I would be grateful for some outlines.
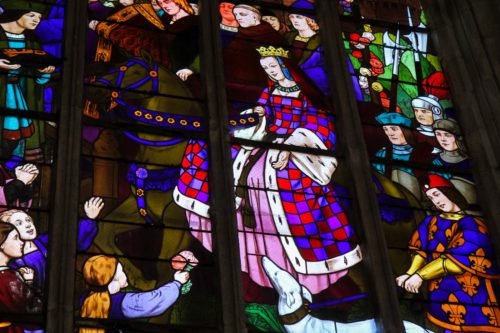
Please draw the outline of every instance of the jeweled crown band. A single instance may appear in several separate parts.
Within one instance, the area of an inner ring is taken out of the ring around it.
[[[280,47],[276,48],[272,46],[266,47],[263,46],[257,49],[256,49],[262,57],[266,57],[275,56],[287,58],[289,57],[289,51],[286,50]]]

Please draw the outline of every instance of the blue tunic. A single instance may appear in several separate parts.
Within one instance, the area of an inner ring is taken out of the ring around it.
[[[19,141],[19,143],[12,153],[11,159],[10,163],[6,163],[7,169],[12,169],[21,163],[19,161],[24,157],[25,143],[25,139],[32,136],[35,130],[34,125],[31,119],[22,117],[5,115],[3,118],[2,131],[2,139],[15,141]],[[27,79],[23,67],[12,70],[7,70],[7,77],[5,103],[4,108],[22,111],[29,110],[28,103],[26,99],[27,91]],[[14,34],[6,32],[7,40],[7,47],[14,49],[23,49],[27,47],[24,34]],[[36,85],[43,85],[49,82],[50,78],[50,74],[41,74],[34,80]]]
[[[31,267],[35,272],[35,286],[42,290],[44,289],[45,285],[46,272],[47,250],[49,244],[48,233],[40,235],[33,241],[37,247],[37,250],[29,253],[18,259],[12,261],[8,264],[11,268],[18,269],[22,267]],[[85,251],[90,247],[97,233],[96,221],[89,219],[82,219],[79,223],[79,229],[77,243],[77,251]]]
[[[149,318],[159,316],[169,309],[177,300],[181,294],[181,289],[182,285],[177,281],[173,281],[165,284],[160,287],[150,291],[136,292],[120,292],[111,295],[111,304],[108,315],[108,319],[113,320],[121,320],[143,318]],[[84,301],[89,294],[87,291],[81,298],[80,302],[82,305]]]
[[[413,147],[410,145],[404,145],[400,146],[396,145],[392,145],[392,159],[400,161],[410,161],[411,155],[413,151]],[[373,167],[381,174],[385,174],[386,170],[386,165],[379,163],[372,163]],[[412,169],[407,167],[399,166],[394,166],[395,169],[401,170],[411,175],[415,175]],[[383,158],[387,158],[387,149],[383,148],[376,153],[376,157]]]
[[[495,264],[494,253],[487,227],[480,219],[465,215],[444,213],[436,216],[429,216],[419,225],[410,242],[410,249],[422,256],[429,262],[441,258],[450,259],[463,270],[462,274],[454,275],[448,274],[428,282],[428,319],[435,324],[448,330],[463,332],[500,332],[500,313],[494,292],[495,280],[500,278],[499,272]]]

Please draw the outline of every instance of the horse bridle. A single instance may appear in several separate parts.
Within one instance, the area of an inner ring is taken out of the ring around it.
[[[111,74],[119,72],[117,80],[115,84],[108,80],[103,78],[99,78],[94,81],[103,84],[108,87],[117,88],[111,92],[111,102],[116,100],[121,99],[121,95],[123,91],[128,91],[135,90],[140,87],[149,82],[153,83],[152,84],[152,89],[148,92],[151,94],[157,94],[159,89],[158,70],[158,64],[154,63],[151,68],[145,61],[138,58],[132,58],[125,64],[116,69],[109,72]],[[144,68],[145,68],[149,75],[141,79],[140,80],[125,87],[121,87],[122,83],[127,71],[134,65],[139,65]]]

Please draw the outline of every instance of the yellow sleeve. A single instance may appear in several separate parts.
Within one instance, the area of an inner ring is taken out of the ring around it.
[[[421,276],[423,280],[430,280],[439,278],[448,274],[457,275],[463,273],[463,270],[457,265],[449,259],[441,257],[432,261],[423,267],[417,270],[416,273]]]
[[[418,270],[425,265],[426,261],[426,259],[420,255],[419,254],[415,254],[412,258],[412,262],[410,267],[407,271],[406,274],[411,275],[415,273]]]

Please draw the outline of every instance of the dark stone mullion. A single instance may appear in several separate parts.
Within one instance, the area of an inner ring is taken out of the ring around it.
[[[200,13],[202,24],[202,76],[204,80],[207,97],[207,105],[209,126],[208,133],[210,199],[211,207],[210,212],[213,228],[214,260],[216,264],[219,303],[220,307],[218,322],[220,332],[232,332],[245,333],[247,330],[245,322],[240,260],[236,217],[231,153],[227,122],[228,118],[222,59],[219,22],[218,1],[212,0],[202,0]]]
[[[475,177],[479,202],[484,211],[490,231],[492,240],[500,240],[500,169],[500,78],[495,74],[498,70],[498,59],[489,56],[499,54],[500,37],[493,27],[498,26],[498,16],[487,12],[500,13],[500,3],[496,0],[463,1],[447,0],[424,0],[432,37],[446,73],[455,107],[458,111],[458,120],[463,130],[471,159],[473,175]],[[500,244],[494,242],[497,258],[500,258]],[[491,30],[483,29],[485,27],[491,27]]]
[[[87,1],[67,1],[65,14],[64,45],[65,60],[62,67],[62,79],[60,99],[57,101],[60,111],[57,152],[55,164],[56,168],[55,179],[53,183],[53,192],[52,215],[50,219],[50,242],[48,258],[48,287],[46,293],[47,324],[45,332],[58,333],[64,333],[73,332],[74,320],[74,287],[78,214],[79,208],[78,204],[80,179],[79,175],[81,138],[81,121],[82,121],[85,36],[87,25],[86,11]]]
[[[347,163],[352,176],[352,185],[358,219],[354,222],[361,239],[361,246],[364,258],[362,264],[365,265],[366,280],[369,284],[369,291],[376,306],[377,315],[376,320],[379,331],[389,333],[404,332],[394,278],[389,264],[387,244],[385,240],[381,219],[372,181],[371,169],[362,133],[362,128],[351,78],[347,64],[347,56],[342,39],[340,19],[336,7],[335,1],[321,0],[319,4],[318,14],[320,21],[324,49],[330,76],[330,82],[332,87],[334,106],[338,115],[336,125],[338,137],[345,154]]]

